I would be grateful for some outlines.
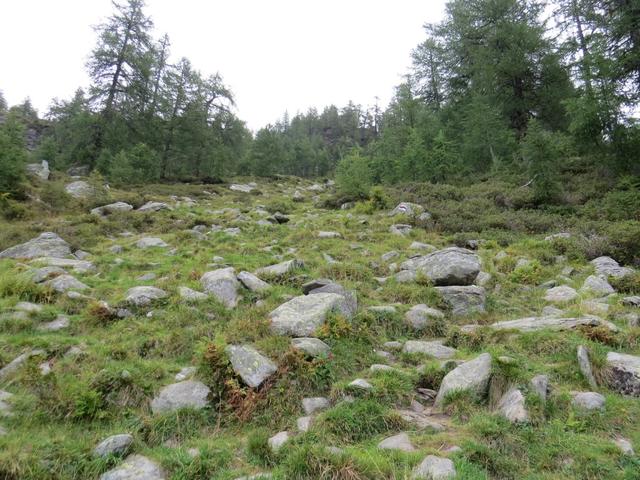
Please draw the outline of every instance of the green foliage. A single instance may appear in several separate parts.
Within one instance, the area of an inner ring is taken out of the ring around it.
[[[109,178],[117,185],[125,185],[133,183],[150,183],[158,181],[160,177],[160,166],[154,151],[144,144],[138,144],[127,151],[123,150],[116,154],[111,163],[109,170]]]
[[[14,114],[10,114],[4,123],[0,125],[0,194],[20,195],[23,190],[24,173],[27,157],[27,152],[24,141],[24,126]]]
[[[560,190],[560,185],[558,180],[558,176],[560,156],[560,148],[559,141],[556,135],[544,130],[540,123],[536,121],[531,121],[529,127],[526,137],[522,145],[522,154],[525,161],[528,165],[529,173],[533,180],[534,198],[536,202],[543,203],[552,201],[558,198]]]
[[[371,188],[371,176],[367,158],[362,156],[358,151],[355,151],[345,157],[337,164],[335,175],[336,187],[341,194],[349,196],[353,198],[366,198]]]

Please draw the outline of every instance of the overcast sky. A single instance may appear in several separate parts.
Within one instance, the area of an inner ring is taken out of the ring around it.
[[[147,0],[147,12],[154,20],[156,37],[166,32],[171,38],[173,60],[186,55],[203,74],[219,72],[235,94],[238,114],[254,130],[281,117],[285,109],[292,115],[313,106],[320,108],[333,103],[341,107],[351,100],[364,106],[373,105],[378,95],[381,106],[386,105],[410,63],[410,51],[424,38],[423,23],[439,21],[443,12],[444,0],[229,0]],[[91,27],[102,22],[111,12],[111,0],[6,0],[0,7],[2,20],[0,30],[0,88],[11,106],[29,97],[42,115],[46,112],[53,97],[69,98],[78,86],[86,87],[88,83],[84,64],[95,43],[95,34]]]

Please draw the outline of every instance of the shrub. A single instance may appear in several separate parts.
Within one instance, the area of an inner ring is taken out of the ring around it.
[[[337,190],[342,194],[351,196],[355,198],[366,198],[370,190],[372,181],[367,158],[362,156],[356,151],[340,160],[336,168],[335,179]]]

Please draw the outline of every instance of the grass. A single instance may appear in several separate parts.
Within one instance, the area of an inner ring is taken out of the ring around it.
[[[0,479],[94,479],[118,463],[118,458],[96,459],[90,451],[108,435],[130,431],[136,439],[132,450],[159,461],[173,479],[229,479],[270,470],[276,479],[405,479],[426,454],[444,455],[443,448],[459,444],[463,452],[451,456],[462,479],[637,479],[638,460],[622,456],[610,440],[623,435],[640,449],[639,403],[602,388],[607,400],[605,413],[586,415],[571,408],[570,391],[591,389],[580,373],[575,354],[578,344],[589,348],[596,376],[601,379],[607,351],[640,352],[640,329],[627,327],[621,316],[634,310],[621,304],[621,296],[638,293],[637,275],[615,284],[621,293],[610,299],[609,319],[621,329],[616,335],[599,329],[518,334],[482,328],[467,334],[459,327],[539,315],[546,304],[541,283],[557,278],[568,264],[576,271],[566,282],[577,289],[593,270],[587,259],[604,252],[632,261],[637,220],[617,217],[611,221],[599,215],[594,205],[601,199],[609,208],[616,196],[590,197],[566,210],[532,208],[522,194],[499,182],[460,187],[413,184],[386,190],[391,206],[400,200],[421,202],[434,215],[434,222],[415,228],[406,238],[388,234],[389,226],[399,222],[368,200],[347,211],[321,208],[310,201],[291,202],[292,191],[311,185],[303,179],[259,179],[259,195],[235,194],[221,185],[152,185],[124,191],[113,189],[100,202],[123,200],[138,206],[150,200],[171,202],[169,195],[188,196],[198,204],[150,214],[128,212],[101,218],[86,213],[98,203],[62,198],[48,209],[27,208],[22,218],[0,221],[0,249],[25,241],[44,231],[55,231],[77,248],[89,251],[98,271],[75,276],[91,286],[92,301],[72,301],[30,281],[27,266],[13,260],[0,260],[0,311],[9,312],[20,300],[44,304],[43,311],[21,320],[3,318],[0,322],[0,368],[25,351],[40,347],[53,365],[51,374],[42,378],[38,366],[45,358],[34,358],[0,387],[13,393],[13,416],[0,419],[8,434],[0,437]],[[392,412],[397,408],[407,408],[416,397],[416,388],[436,389],[451,366],[432,359],[395,353],[396,372],[369,372],[369,365],[388,362],[377,355],[384,341],[439,338],[458,350],[457,359],[471,358],[484,351],[493,355],[495,392],[514,384],[524,391],[532,422],[517,427],[494,415],[488,403],[459,392],[448,401],[452,425],[443,432],[419,431]],[[411,330],[404,321],[406,310],[419,303],[446,309],[436,290],[423,279],[417,283],[376,282],[416,252],[408,249],[413,240],[443,247],[482,238],[479,252],[484,270],[493,276],[487,288],[487,312],[462,319],[448,316],[421,333]],[[359,312],[351,321],[335,313],[318,333],[332,349],[328,358],[310,359],[291,349],[288,339],[271,335],[267,314],[299,291],[305,280],[329,277],[358,292]],[[177,293],[179,285],[201,290],[199,278],[218,263],[249,271],[295,257],[304,260],[305,266],[273,282],[273,289],[258,295],[244,292],[238,308],[228,311],[213,299],[192,305],[182,302]],[[156,416],[150,413],[150,399],[185,366],[198,366],[196,377],[211,388],[210,408]],[[230,368],[224,345],[249,343],[278,364],[278,371],[261,390],[248,389]],[[303,415],[301,400],[313,396],[330,396],[335,406],[319,414],[309,432],[295,435],[281,452],[274,455],[267,446],[268,438],[280,430],[295,431],[295,419]],[[147,308],[134,309],[132,318],[118,318],[97,302],[104,299],[112,308],[123,307],[126,290],[141,283],[166,289],[170,297]],[[376,447],[380,439],[407,430],[419,453],[380,452]],[[531,376],[547,373],[554,391],[544,405],[528,389]],[[258,226],[256,206],[290,215],[289,224]],[[37,326],[59,314],[70,316],[70,328],[57,332],[41,332]],[[241,228],[238,237],[217,231],[198,238],[190,231],[195,225]],[[143,236],[160,236],[170,248],[138,250],[134,243]],[[365,377],[374,387],[371,392],[358,393],[346,388],[350,380]],[[545,242],[544,235],[567,229],[575,233],[574,239]],[[395,304],[397,313],[380,315],[366,310],[366,306]],[[597,234],[617,234],[610,247],[594,237],[579,237],[589,229]],[[583,296],[565,307],[570,314],[586,313]],[[342,239],[317,239],[320,230],[341,232]],[[384,263],[380,256],[394,249],[400,256]],[[135,278],[152,271],[157,279],[142,283]],[[53,193],[65,180],[61,175],[50,188]],[[327,264],[322,254],[331,254],[339,263]],[[71,346],[82,349],[79,357],[68,354]],[[331,193],[321,193],[317,205],[330,199]],[[331,453],[329,446],[342,447],[343,454]],[[519,258],[530,260],[526,266],[515,267]],[[353,402],[342,401],[347,392],[356,398]],[[113,245],[124,247],[122,253],[112,253]],[[507,258],[495,260],[499,251],[506,251]],[[514,361],[498,362],[502,355]]]

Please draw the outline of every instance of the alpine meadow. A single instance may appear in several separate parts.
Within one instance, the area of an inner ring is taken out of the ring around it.
[[[113,0],[111,15],[95,27],[94,45],[87,45],[86,71],[90,84],[40,114],[29,99],[10,106],[0,90],[0,480],[521,480],[640,480],[640,0],[448,0],[440,20],[425,25],[419,42],[387,105],[324,105],[291,114],[284,107],[277,122],[252,130],[240,116],[233,88],[221,73],[204,72],[187,58],[176,58],[169,35],[159,35],[144,0]]]

